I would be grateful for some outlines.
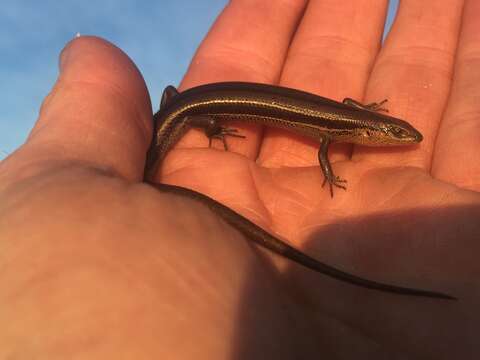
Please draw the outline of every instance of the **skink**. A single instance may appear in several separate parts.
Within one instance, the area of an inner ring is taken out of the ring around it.
[[[205,84],[180,93],[171,85],[164,90],[159,110],[154,116],[154,135],[147,157],[145,171],[145,181],[163,192],[169,192],[194,199],[203,203],[251,240],[277,253],[308,268],[342,281],[372,289],[400,294],[457,300],[452,296],[437,292],[390,285],[368,280],[342,271],[320,262],[305,254],[277,238],[226,206],[207,196],[192,190],[178,186],[154,183],[153,178],[166,154],[182,135],[192,127],[204,129],[205,133],[209,139],[220,139],[227,150],[226,136],[242,137],[236,130],[222,126],[221,121],[234,119],[284,129],[317,140],[320,144],[318,155],[320,166],[324,176],[324,184],[328,181],[332,197],[334,186],[345,189],[345,180],[335,176],[328,158],[328,146],[335,141],[372,146],[401,145],[415,144],[422,140],[422,134],[405,121],[377,112],[383,103],[364,105],[351,99],[345,99],[343,103],[294,89],[263,84],[236,82]]]

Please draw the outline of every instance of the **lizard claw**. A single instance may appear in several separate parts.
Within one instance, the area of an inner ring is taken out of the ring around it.
[[[331,196],[333,199],[333,186],[345,190],[347,189],[345,184],[347,183],[347,180],[341,178],[337,176],[332,177],[330,178],[324,177],[324,182],[323,180],[322,186],[323,188],[326,183],[328,180],[330,191]]]
[[[220,127],[216,133],[209,136],[209,147],[211,147],[212,139],[217,139],[222,140],[224,147],[225,150],[228,151],[228,148],[225,137],[228,136],[240,138],[246,138],[246,136],[239,134],[238,133],[238,129],[234,128],[232,128]]]

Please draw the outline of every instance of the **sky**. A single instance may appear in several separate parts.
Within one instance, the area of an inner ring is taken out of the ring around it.
[[[40,104],[55,82],[58,72],[58,55],[65,44],[77,34],[101,36],[114,43],[130,56],[143,74],[155,106],[155,99],[159,99],[163,90],[166,85],[179,83],[197,47],[228,0],[145,0],[141,1],[127,0],[99,0],[95,2],[46,0],[2,0],[0,16],[0,160],[12,152],[24,142],[38,115]],[[390,8],[386,28],[390,26],[398,0],[390,1]]]

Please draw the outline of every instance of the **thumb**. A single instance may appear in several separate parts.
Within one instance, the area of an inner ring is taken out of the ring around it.
[[[134,181],[142,178],[146,151],[151,139],[152,117],[151,105],[145,83],[139,71],[127,55],[111,43],[96,37],[83,36],[70,41],[60,55],[60,74],[54,87],[43,103],[39,117],[25,144],[0,164],[0,182],[4,184],[71,165],[82,165],[100,169]]]

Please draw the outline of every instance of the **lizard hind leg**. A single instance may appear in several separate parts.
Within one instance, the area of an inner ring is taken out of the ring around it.
[[[211,147],[212,141],[214,139],[218,139],[223,141],[224,148],[227,152],[228,146],[225,138],[228,136],[240,138],[246,138],[245,136],[238,133],[238,129],[221,126],[215,118],[211,116],[199,115],[197,116],[190,116],[188,121],[191,126],[196,128],[200,128],[204,130],[205,134],[209,140],[209,147]]]

